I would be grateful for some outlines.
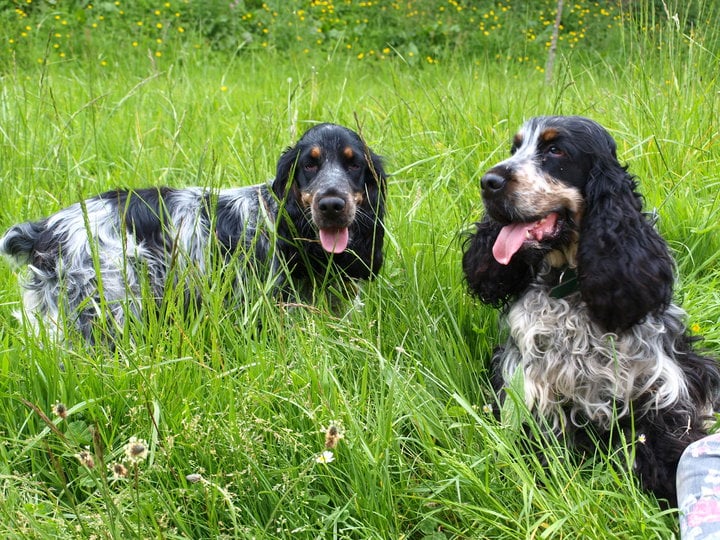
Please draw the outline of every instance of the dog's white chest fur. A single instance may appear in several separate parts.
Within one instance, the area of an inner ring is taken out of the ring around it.
[[[684,312],[673,304],[660,316],[650,316],[620,335],[604,332],[590,319],[588,310],[577,292],[560,299],[550,297],[545,286],[533,286],[512,306],[507,315],[509,338],[500,360],[504,381],[509,384],[517,374],[518,369],[522,370],[525,403],[534,414],[547,420],[557,430],[570,423],[579,426],[589,423],[608,429],[613,420],[632,413],[637,416],[654,409],[666,408],[687,397],[687,387],[683,373],[672,356],[672,337],[682,332]]]

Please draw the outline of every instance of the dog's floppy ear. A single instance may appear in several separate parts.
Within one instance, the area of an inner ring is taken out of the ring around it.
[[[666,244],[642,211],[642,198],[636,191],[636,181],[617,161],[614,155],[609,154],[595,163],[586,186],[586,209],[582,219],[578,259],[579,288],[583,299],[589,307],[592,318],[609,331],[622,331],[642,320],[645,316],[663,309],[671,302],[673,279],[673,262]]]
[[[370,247],[372,254],[370,266],[370,278],[378,273],[383,263],[384,229],[385,200],[387,185],[387,175],[384,169],[381,157],[372,152],[369,148],[365,147],[366,156],[368,167],[365,173],[364,183],[366,196],[363,204],[366,208],[367,215],[372,218],[373,224],[366,223],[369,228],[366,240],[372,243]]]
[[[294,175],[300,151],[298,145],[287,148],[282,154],[278,160],[275,177],[272,183],[272,190],[279,200],[284,200],[292,184],[291,179]]]
[[[368,166],[365,172],[363,180],[367,197],[366,198],[371,214],[376,216],[382,220],[384,213],[384,207],[387,185],[387,175],[384,170],[382,158],[371,151],[369,148],[365,147],[365,154]]]
[[[507,265],[499,264],[493,256],[492,248],[503,225],[486,217],[476,224],[476,231],[465,240],[462,264],[467,284],[471,293],[476,296],[484,303],[497,307],[505,305],[524,290],[530,283],[532,276],[532,268],[539,262],[543,255],[539,251],[529,250],[516,254]]]
[[[387,185],[387,175],[384,170],[382,158],[373,152],[368,148],[366,148],[366,159],[368,160],[369,168],[366,174],[365,183],[368,186],[377,186],[379,192],[379,196],[384,197],[386,193]]]

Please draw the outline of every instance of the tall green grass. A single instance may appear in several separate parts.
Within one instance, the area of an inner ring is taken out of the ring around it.
[[[12,315],[19,305],[18,271],[3,263],[0,269],[0,533],[5,538],[668,538],[677,533],[676,516],[639,489],[630,471],[633,440],[612,455],[576,457],[550,441],[543,450],[551,466],[540,464],[517,429],[495,421],[484,362],[499,339],[495,312],[468,298],[459,267],[463,234],[482,212],[477,186],[483,170],[506,154],[511,134],[528,116],[551,113],[588,115],[607,126],[618,142],[620,156],[638,176],[648,206],[659,208],[661,229],[677,254],[680,298],[710,351],[720,354],[719,200],[718,73],[717,27],[680,24],[642,3],[641,16],[658,18],[650,25],[629,21],[615,31],[623,52],[560,49],[552,86],[532,65],[459,56],[434,65],[414,65],[399,58],[368,64],[338,50],[312,56],[263,52],[239,57],[192,49],[175,58],[126,57],[110,70],[86,59],[10,65],[3,68],[0,107],[0,220],[3,227],[47,214],[87,196],[115,186],[196,185],[219,187],[256,183],[272,177],[278,154],[315,121],[336,121],[362,131],[370,146],[385,156],[389,172],[386,260],[381,277],[363,287],[363,306],[340,317],[327,309],[279,307],[260,282],[253,301],[237,308],[224,303],[221,275],[205,287],[206,303],[190,318],[174,312],[174,297],[141,328],[129,328],[114,351],[53,340],[45,331],[36,337]],[[318,463],[329,424],[339,425],[343,434],[330,463]],[[131,437],[144,440],[148,457],[134,465],[124,454]],[[121,463],[128,472],[115,479],[111,468]],[[56,414],[58,402],[67,407],[67,417]],[[93,456],[92,468],[77,457]],[[710,2],[692,5],[711,12]]]

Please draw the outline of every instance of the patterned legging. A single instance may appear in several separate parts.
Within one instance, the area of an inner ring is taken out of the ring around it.
[[[677,489],[680,517],[680,531],[682,540],[720,540],[720,432],[699,440],[687,447],[680,460],[677,473]]]

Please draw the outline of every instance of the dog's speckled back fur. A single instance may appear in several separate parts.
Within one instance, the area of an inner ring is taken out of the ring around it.
[[[331,274],[342,280],[372,279],[382,265],[384,201],[386,178],[380,157],[370,151],[356,132],[334,124],[320,124],[308,130],[296,144],[280,156],[275,179],[269,183],[214,191],[198,187],[177,189],[167,187],[110,191],[64,209],[42,220],[14,225],[0,241],[0,252],[28,266],[23,303],[29,321],[62,333],[63,317],[91,342],[98,318],[103,316],[113,332],[123,328],[127,316],[139,316],[145,304],[163,299],[166,286],[189,288],[186,277],[207,275],[212,262],[234,265],[239,292],[248,270],[262,279],[271,279],[281,294],[299,293],[302,301],[312,301],[317,284]],[[329,253],[318,234],[343,243],[335,252]]]

